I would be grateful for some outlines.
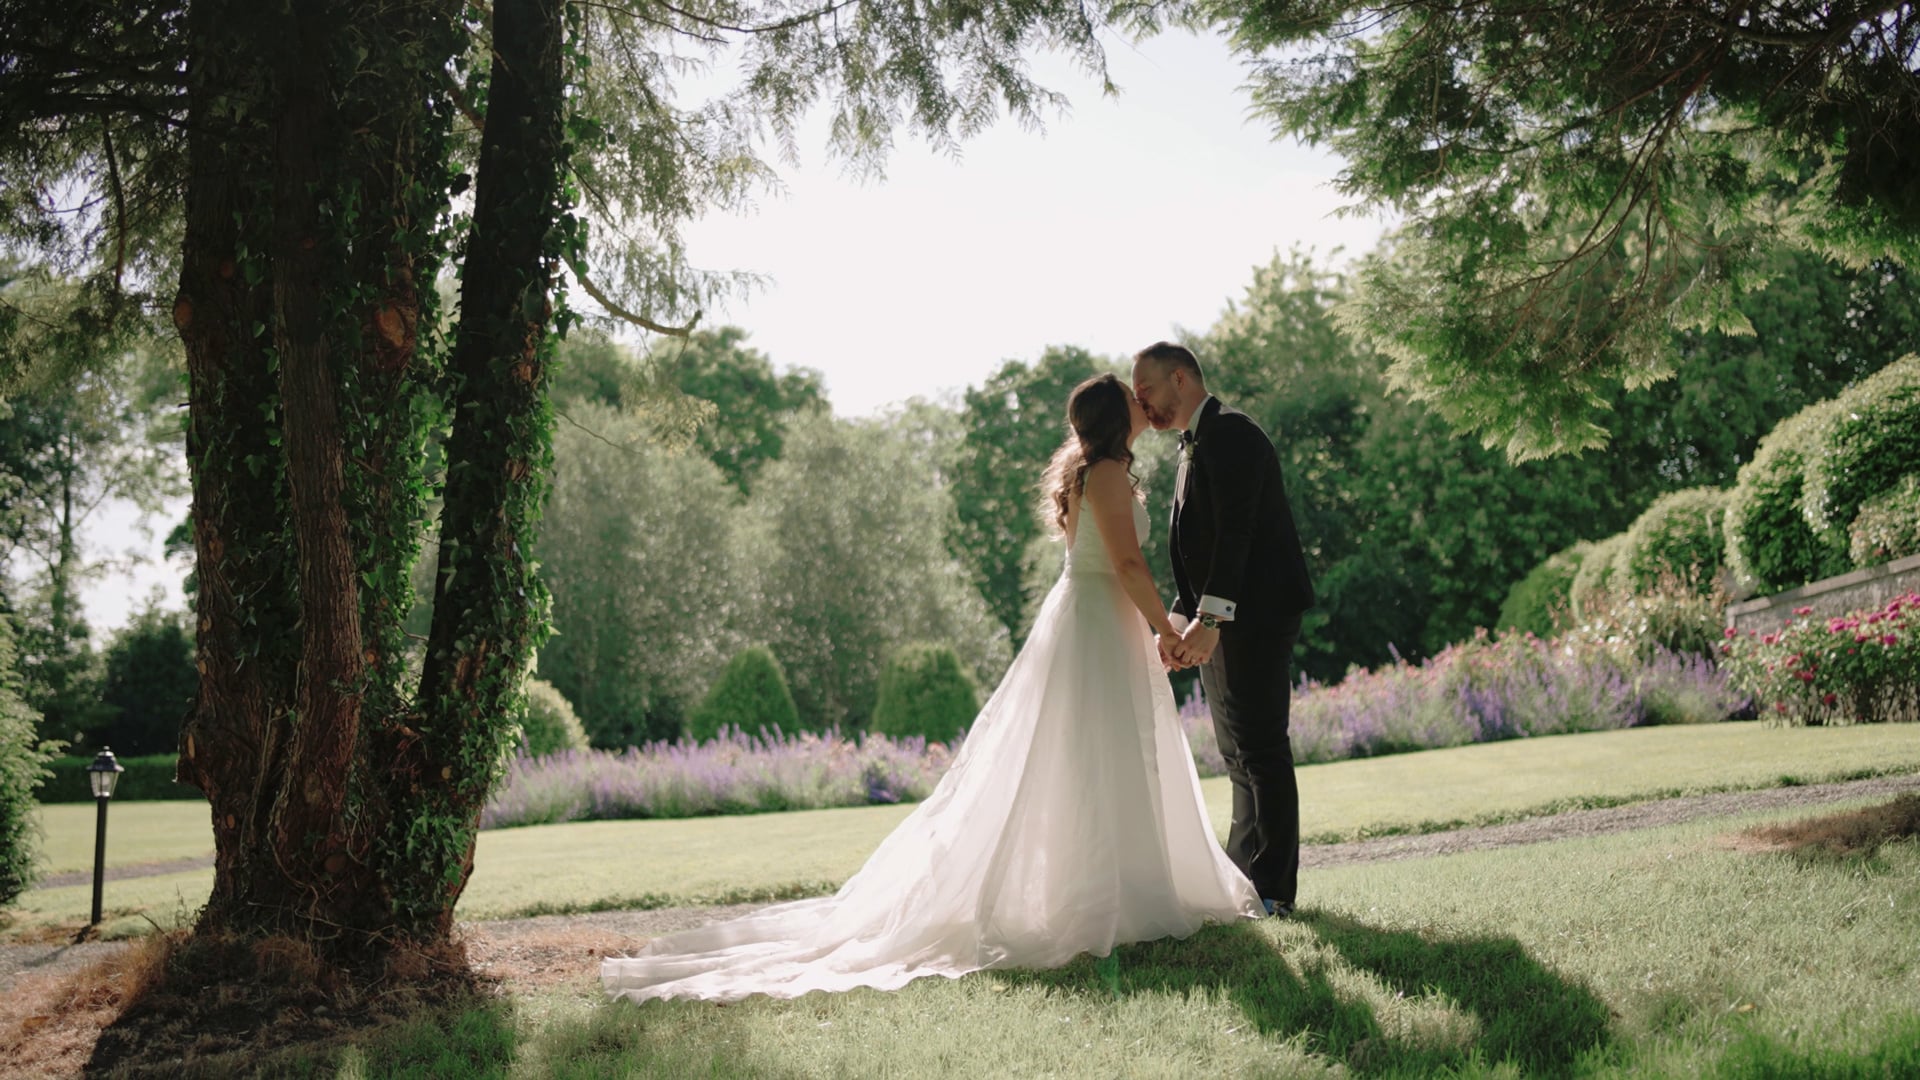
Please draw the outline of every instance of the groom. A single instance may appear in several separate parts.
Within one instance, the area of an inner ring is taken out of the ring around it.
[[[1155,430],[1181,430],[1181,462],[1176,482],[1169,546],[1178,594],[1171,616],[1184,635],[1164,659],[1171,667],[1197,666],[1233,791],[1232,821],[1225,847],[1230,858],[1252,881],[1270,914],[1290,915],[1296,898],[1299,849],[1298,793],[1288,730],[1291,654],[1314,595],[1273,445],[1254,421],[1208,394],[1197,357],[1183,346],[1161,341],[1135,354],[1132,376],[1135,393]]]

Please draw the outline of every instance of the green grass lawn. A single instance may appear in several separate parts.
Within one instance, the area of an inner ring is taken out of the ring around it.
[[[1301,768],[1303,832],[1320,839],[1426,828],[1444,822],[1501,820],[1573,806],[1617,803],[1688,791],[1774,786],[1787,777],[1802,782],[1878,773],[1920,771],[1920,725],[1879,725],[1825,729],[1725,724],[1654,728],[1521,740]],[[759,898],[825,891],[850,875],[910,807],[884,806],[684,820],[589,822],[481,833],[475,872],[460,905],[463,918],[486,918],[525,913]],[[211,853],[210,828],[204,803],[126,803],[112,808],[109,832],[110,866]],[[141,932],[151,919],[165,926],[203,902],[211,885],[210,869],[108,882],[105,893],[108,935]],[[42,808],[51,869],[90,869],[94,808],[69,803]],[[86,919],[90,884],[30,891],[17,904],[14,933],[46,925],[77,925]],[[1202,783],[1216,830],[1225,830],[1229,794],[1224,779]]]
[[[927,979],[894,993],[859,992],[725,1006],[683,1002],[607,1003],[588,991],[552,991],[413,1024],[322,1065],[341,1076],[713,1077],[1054,1076],[1066,1077],[1367,1076],[1895,1077],[1920,1074],[1920,843],[1895,842],[1873,857],[1841,860],[1733,850],[1722,841],[1739,825],[1833,812],[1828,806],[1529,847],[1316,871],[1300,917],[1210,928],[1185,941],[1147,943],[1049,972],[989,972],[954,981]]]

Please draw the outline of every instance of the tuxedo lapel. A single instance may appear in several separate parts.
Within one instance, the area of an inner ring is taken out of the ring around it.
[[[1173,518],[1176,523],[1187,500],[1196,470],[1199,437],[1204,423],[1214,416],[1222,407],[1218,397],[1209,397],[1204,403],[1199,413],[1190,422],[1190,430],[1194,433],[1195,443],[1190,446],[1183,442],[1180,453],[1180,461],[1176,477]]]

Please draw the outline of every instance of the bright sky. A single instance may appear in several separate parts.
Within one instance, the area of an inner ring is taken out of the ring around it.
[[[769,289],[708,318],[708,325],[733,322],[751,330],[750,341],[779,367],[801,365],[822,370],[837,413],[855,417],[907,398],[980,383],[1006,359],[1035,359],[1048,344],[1073,344],[1117,358],[1182,330],[1204,332],[1250,282],[1253,268],[1295,245],[1352,256],[1373,248],[1383,228],[1376,219],[1332,216],[1344,201],[1330,186],[1340,164],[1331,154],[1272,139],[1264,123],[1251,119],[1241,69],[1221,40],[1172,33],[1139,45],[1111,44],[1107,55],[1118,98],[1101,98],[1098,84],[1064,59],[1048,58],[1034,68],[1040,82],[1067,95],[1072,109],[1036,133],[1005,122],[965,145],[957,161],[905,141],[895,151],[884,183],[860,186],[824,157],[824,124],[800,145],[813,153],[787,174],[788,196],[767,199],[754,215],[703,219],[688,232],[691,256],[707,268],[756,270],[773,278]]]
[[[1034,70],[1041,83],[1068,96],[1072,112],[1049,120],[1044,135],[1004,123],[964,146],[958,160],[902,140],[881,183],[858,184],[824,156],[824,124],[803,139],[801,168],[785,170],[786,193],[765,198],[754,214],[703,219],[688,230],[690,255],[700,266],[757,271],[772,279],[764,290],[706,317],[705,325],[738,324],[777,367],[806,366],[822,370],[837,414],[858,417],[915,396],[935,397],[982,381],[1007,359],[1034,359],[1050,344],[1070,344],[1119,358],[1159,338],[1204,331],[1250,282],[1253,268],[1296,245],[1353,256],[1374,246],[1383,228],[1377,219],[1333,216],[1344,201],[1330,187],[1340,164],[1330,154],[1271,139],[1265,125],[1249,119],[1241,69],[1218,39],[1171,33],[1138,46],[1111,44],[1108,63],[1121,96],[1102,99],[1097,83],[1063,59],[1043,59]],[[184,502],[142,538],[127,507],[107,507],[89,530],[89,558],[136,553],[146,562],[90,583],[82,595],[99,641],[160,590],[163,605],[180,609],[182,568],[160,562],[159,540],[185,512]]]

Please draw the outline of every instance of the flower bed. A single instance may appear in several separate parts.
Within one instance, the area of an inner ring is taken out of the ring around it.
[[[1920,720],[1920,592],[1908,592],[1879,607],[1830,618],[1816,618],[1811,607],[1798,607],[1779,630],[1738,632],[1729,627],[1721,648],[1724,664],[1741,687],[1753,694],[1766,715],[1806,725]]]
[[[707,742],[654,743],[621,751],[571,750],[537,758],[517,757],[482,814],[481,828],[542,824],[582,819],[667,818],[836,807],[919,800],[929,793],[952,759],[947,747],[916,737],[893,739],[877,734],[848,740],[833,733],[755,736],[732,729]]]
[[[1614,643],[1569,638],[1550,643],[1530,636],[1464,642],[1419,665],[1403,663],[1351,675],[1335,687],[1308,683],[1295,693],[1290,721],[1296,760],[1302,764],[1539,735],[1620,728],[1649,723],[1716,721],[1743,710],[1748,700],[1705,658],[1656,649],[1649,661]],[[919,738],[801,734],[754,737],[734,730],[707,742],[656,743],[623,751],[567,751],[539,758],[516,758],[482,816],[482,827],[491,828],[591,819],[699,816],[917,801],[929,793],[951,760],[951,748]],[[1221,776],[1224,766],[1205,701],[1196,693],[1178,715],[1201,776]]]
[[[1644,661],[1614,643],[1569,638],[1551,642],[1528,635],[1495,639],[1485,636],[1451,647],[1419,665],[1402,663],[1353,674],[1335,686],[1308,683],[1294,698],[1290,726],[1296,760],[1303,764],[1533,736],[1617,729],[1653,723],[1714,722],[1742,713],[1749,701],[1706,658],[1654,648]]]

